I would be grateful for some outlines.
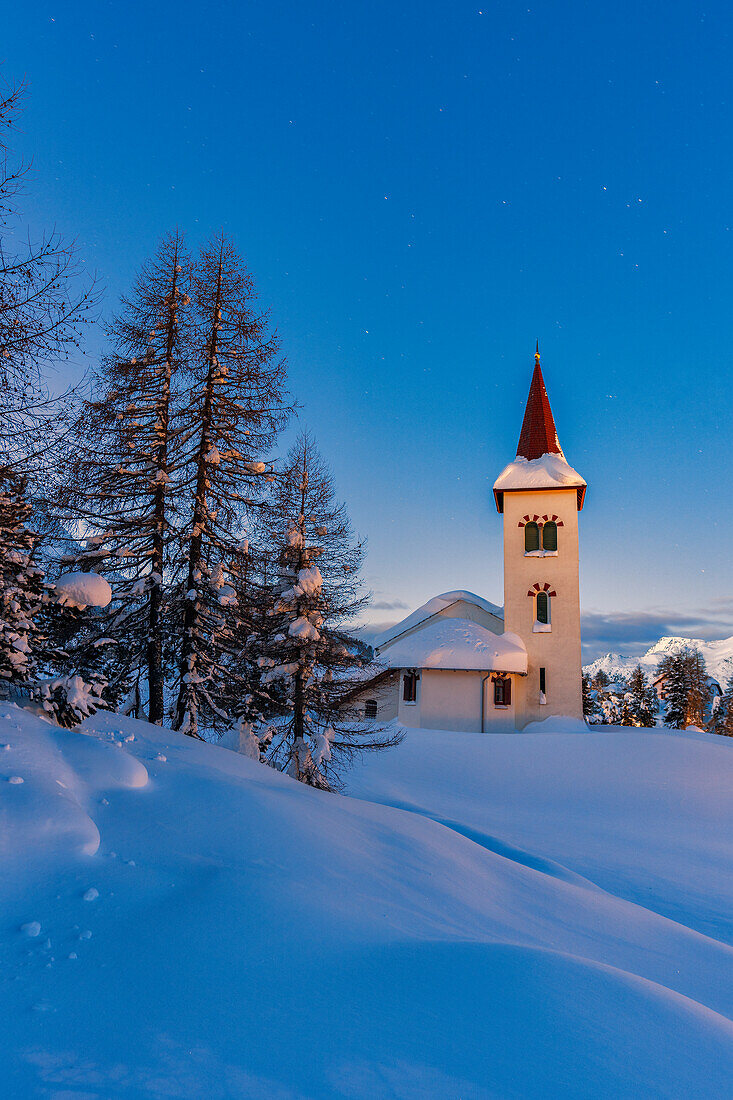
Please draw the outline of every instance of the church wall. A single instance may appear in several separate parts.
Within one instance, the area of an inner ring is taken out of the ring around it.
[[[393,675],[374,686],[366,686],[354,700],[363,717],[366,700],[375,700],[377,704],[377,716],[375,720],[377,723],[393,721],[398,716],[400,673],[396,671]]]
[[[577,493],[574,488],[547,491],[505,492],[504,500],[505,623],[507,631],[517,633],[525,643],[528,654],[528,676],[518,683],[517,727],[555,715],[582,717]],[[558,550],[556,555],[542,557],[524,554],[524,528],[519,526],[525,514],[557,515],[562,522],[558,530]],[[551,631],[537,632],[533,629],[535,601],[526,594],[537,582],[542,586],[548,582],[557,595],[551,599]],[[547,682],[546,705],[540,705],[539,668],[545,666]]]
[[[513,702],[509,708],[495,708],[493,702],[493,688],[490,679],[483,683],[486,673],[473,671],[422,670],[419,684],[417,705],[410,706],[400,702],[400,719],[406,726],[450,730],[462,732],[481,732],[481,693],[485,691],[484,732],[506,732],[515,728],[516,721]],[[514,701],[520,677],[512,677]]]

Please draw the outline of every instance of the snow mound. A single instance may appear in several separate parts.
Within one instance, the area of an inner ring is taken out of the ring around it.
[[[439,618],[422,629],[393,643],[381,656],[381,662],[392,668],[498,671],[526,674],[527,670],[527,653],[523,641],[514,633],[496,635],[470,620],[454,618]]]
[[[448,608],[458,602],[465,602],[480,608],[490,614],[503,621],[503,609],[480,596],[465,590],[456,590],[441,594],[432,598],[409,615],[403,620],[377,637],[374,642],[375,649],[379,650],[398,637]]]
[[[530,723],[520,732],[540,734],[544,733],[583,734],[590,732],[591,727],[583,720],[567,716],[551,716],[546,719]],[[598,733],[599,726],[592,729]]]
[[[561,454],[548,454],[532,460],[519,456],[503,470],[494,484],[494,492],[500,492],[510,490],[557,488],[585,488],[586,481],[570,466]]]
[[[112,592],[109,584],[105,578],[95,573],[72,572],[59,577],[55,583],[55,587],[61,604],[65,606],[75,607],[82,610],[88,606],[103,608],[109,605],[112,598]]]
[[[723,940],[730,929],[732,842],[729,824],[733,757],[725,738],[676,738],[627,730],[601,736],[478,735],[411,731],[395,751],[371,755],[352,774],[355,799],[306,788],[240,754],[117,715],[99,713],[70,733],[6,704],[0,708],[4,771],[25,776],[24,786],[0,789],[0,954],[3,970],[3,1096],[182,1096],[417,1100],[560,1097],[564,1099],[728,1096],[733,1063],[731,949]],[[316,1041],[285,1041],[294,1020],[314,1021]],[[158,754],[168,759],[143,790],[132,786]],[[83,821],[98,835],[94,852],[78,845]]]

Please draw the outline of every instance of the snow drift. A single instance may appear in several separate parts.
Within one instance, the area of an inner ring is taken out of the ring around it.
[[[728,1094],[733,1061],[731,950],[729,942],[731,846],[729,810],[733,745],[711,737],[616,731],[583,737],[535,734],[512,737],[410,731],[404,743],[352,772],[354,799],[303,787],[237,753],[115,715],[96,715],[79,731],[65,732],[5,703],[0,711],[0,830],[4,874],[0,882],[0,949],[4,981],[3,1086],[5,1096],[323,1098],[718,1097]]]

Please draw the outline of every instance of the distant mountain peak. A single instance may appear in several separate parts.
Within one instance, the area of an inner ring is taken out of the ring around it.
[[[602,670],[611,681],[627,677],[636,666],[640,665],[648,676],[653,676],[661,659],[665,656],[687,648],[695,648],[700,651],[705,661],[708,673],[723,686],[733,673],[733,637],[711,641],[679,636],[663,636],[641,655],[626,656],[616,653],[607,653],[584,666],[583,671],[592,677]]]

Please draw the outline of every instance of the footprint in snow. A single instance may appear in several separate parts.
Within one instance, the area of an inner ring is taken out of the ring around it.
[[[167,762],[167,758],[164,754],[160,753],[159,753],[155,756],[155,760],[161,762]]]
[[[2,745],[0,745],[0,749],[4,750],[6,751],[11,749],[11,745],[8,743],[2,743]]]
[[[99,891],[93,887],[88,888],[83,895],[83,900],[90,902],[96,900],[99,896]]]
[[[83,930],[79,935],[79,940],[89,940],[92,936],[92,932],[89,930]]]
[[[41,928],[41,923],[37,921],[31,921],[21,925],[20,931],[28,937],[36,937],[40,934]]]
[[[15,776],[9,776],[8,781],[10,784],[17,785],[24,783],[24,779],[22,777],[13,775]]]

